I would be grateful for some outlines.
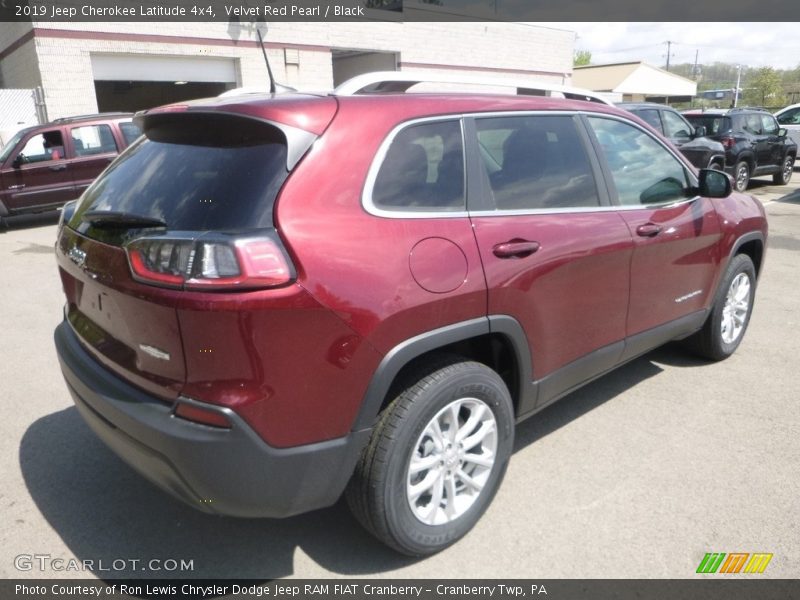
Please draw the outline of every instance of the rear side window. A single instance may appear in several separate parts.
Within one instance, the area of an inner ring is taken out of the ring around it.
[[[186,116],[148,130],[147,136],[132,146],[86,191],[70,223],[71,227],[92,236],[91,226],[80,219],[85,211],[119,212],[162,220],[170,230],[199,231],[225,231],[268,227],[272,225],[273,204],[279,190],[287,176],[285,139],[280,131],[269,125],[242,118],[201,118]],[[106,236],[101,232],[96,232],[99,239]]]
[[[635,111],[635,114],[654,128],[658,131],[664,133],[659,115],[657,110],[653,109],[644,109]]]
[[[765,135],[777,135],[779,128],[777,123],[773,116],[765,114],[761,116],[762,126],[762,130]]]
[[[479,149],[488,178],[494,205],[498,210],[533,210],[599,206],[600,202],[591,165],[572,118],[568,116],[523,116],[516,117],[478,118],[476,122]]]
[[[762,132],[762,122],[759,114],[747,114],[742,119],[743,123],[742,128],[743,130],[755,135],[760,135]]]
[[[76,156],[82,156],[111,153],[117,152],[117,148],[112,134],[111,129],[108,125],[86,125],[88,126],[73,127],[70,131],[74,152]]]
[[[464,176],[464,156],[461,129],[459,120],[423,123],[407,127],[399,132],[392,141],[382,162],[373,186],[372,199],[375,206],[384,210],[403,211],[465,211]]]

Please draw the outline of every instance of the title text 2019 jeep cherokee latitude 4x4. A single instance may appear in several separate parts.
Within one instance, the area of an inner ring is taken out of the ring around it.
[[[692,336],[698,352],[717,360],[734,352],[747,328],[768,232],[763,209],[753,198],[733,193],[729,177],[720,171],[694,171],[684,158],[631,114],[603,104],[547,97],[444,93],[340,94],[243,96],[154,109],[137,117],[145,136],[121,156],[65,214],[55,249],[67,302],[55,339],[64,376],[81,415],[106,443],[144,476],[200,510],[237,516],[286,516],[333,504],[344,491],[357,518],[376,536],[402,553],[421,555],[437,551],[466,534],[486,509],[501,482],[512,448],[515,424],[588,381],[669,340]]]

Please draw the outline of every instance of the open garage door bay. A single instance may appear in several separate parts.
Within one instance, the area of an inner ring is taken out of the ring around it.
[[[197,98],[213,96],[236,86],[236,60],[231,58],[180,56],[144,56],[136,54],[93,54],[91,58],[95,89],[99,111],[137,111],[155,106]]]

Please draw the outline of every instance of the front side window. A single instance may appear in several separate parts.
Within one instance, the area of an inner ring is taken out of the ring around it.
[[[531,116],[484,118],[476,119],[479,152],[487,174],[495,208],[499,210],[529,210],[592,207],[598,207],[600,202],[591,164],[571,116]]]
[[[608,163],[617,192],[620,204],[624,206],[641,206],[672,203],[687,198],[690,194],[688,174],[682,163],[652,137],[633,125],[607,118],[589,117],[589,121]]]
[[[664,111],[662,114],[662,118],[664,122],[664,131],[666,136],[673,139],[684,139],[688,140],[691,136],[690,126],[680,116],[668,111]]]
[[[783,113],[777,117],[777,121],[782,125],[800,125],[800,107],[793,109],[789,110]]]
[[[380,209],[396,211],[465,211],[464,176],[464,156],[460,121],[453,120],[422,123],[409,126],[399,132],[391,142],[376,177],[372,192],[372,202]]]
[[[43,162],[63,159],[65,156],[63,138],[60,131],[56,130],[41,133],[33,136],[28,140],[18,156],[22,164],[27,163]]]

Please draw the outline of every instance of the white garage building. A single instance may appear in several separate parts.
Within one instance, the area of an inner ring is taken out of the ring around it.
[[[217,94],[234,87],[267,87],[267,74],[253,23],[91,23],[87,22],[35,23],[0,23],[0,88],[42,88],[47,119],[100,111],[137,110],[161,104]],[[277,81],[303,89],[327,90],[353,75],[374,70],[416,70],[455,72],[571,84],[575,32],[522,23],[480,22],[447,23],[378,21],[365,23],[272,23],[265,44]]]

